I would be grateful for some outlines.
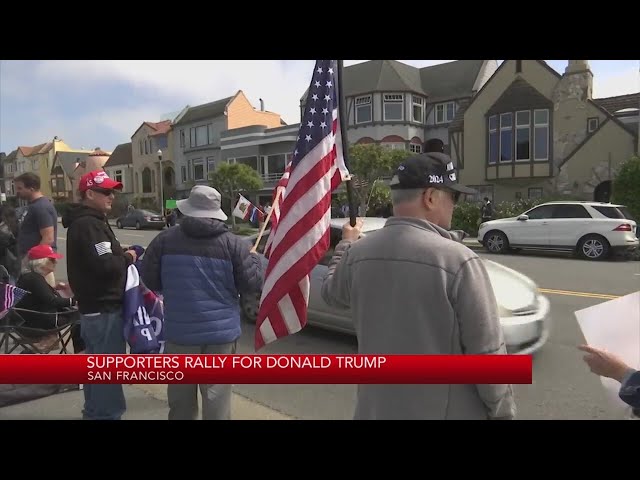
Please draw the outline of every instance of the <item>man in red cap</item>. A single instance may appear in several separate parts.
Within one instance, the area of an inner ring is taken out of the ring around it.
[[[82,336],[86,344],[85,354],[126,354],[126,344],[124,336],[122,310],[127,268],[138,259],[134,250],[124,251],[108,223],[106,215],[111,210],[116,190],[122,190],[122,183],[110,179],[104,170],[94,170],[82,176],[79,183],[81,203],[73,206],[63,218],[63,226],[67,229],[67,268],[70,286],[73,291],[82,317],[81,324]],[[84,386],[85,403],[83,413],[85,419],[119,420],[127,408],[121,384],[89,384]]]

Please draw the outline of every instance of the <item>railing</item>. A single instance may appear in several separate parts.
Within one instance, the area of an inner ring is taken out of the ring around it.
[[[279,181],[283,174],[283,172],[279,173],[260,174],[260,175],[263,181],[268,182]]]

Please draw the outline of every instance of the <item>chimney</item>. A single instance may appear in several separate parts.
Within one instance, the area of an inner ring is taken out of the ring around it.
[[[569,82],[582,90],[583,94],[582,100],[591,99],[593,98],[593,73],[591,72],[588,60],[568,60],[568,64],[565,70],[563,77],[569,81]]]
[[[259,99],[260,103],[260,110],[264,112],[265,110],[264,106],[264,102],[262,98]]]

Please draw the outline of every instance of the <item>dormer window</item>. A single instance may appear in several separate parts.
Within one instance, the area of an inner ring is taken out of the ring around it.
[[[400,121],[404,119],[403,110],[403,94],[384,94],[384,102],[383,107],[384,117],[384,121]]]
[[[453,121],[455,115],[456,107],[455,102],[448,102],[444,103],[437,104],[435,108],[436,112],[436,124],[447,123]]]
[[[372,120],[372,95],[367,95],[365,96],[357,97],[355,100],[355,112],[356,116],[355,121],[356,124],[371,122]]]
[[[597,130],[599,126],[599,118],[597,117],[591,117],[593,118],[588,118],[588,133],[591,133]]]

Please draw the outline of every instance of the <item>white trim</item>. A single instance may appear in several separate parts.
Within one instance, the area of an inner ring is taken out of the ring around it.
[[[373,104],[373,95],[369,94],[370,95],[366,95],[355,97],[354,102],[354,124],[357,125],[361,124],[372,123],[374,119]],[[370,120],[358,121],[358,109],[361,107],[366,107],[367,105],[370,111]],[[367,101],[364,101],[358,104],[358,100],[363,100],[368,99]]]
[[[399,121],[401,122],[405,120],[404,103],[404,95],[396,93],[387,93],[383,95],[383,121]],[[386,108],[387,104],[392,105],[400,105],[400,111],[401,115],[400,118],[387,118],[386,113]]]
[[[237,148],[267,144],[283,142],[288,141],[293,142],[297,142],[297,136],[289,136],[291,137],[286,137],[271,139],[264,139],[252,141],[225,146],[220,147],[221,150],[229,150]]]
[[[284,129],[276,132],[267,132],[269,133],[262,132],[258,132],[245,134],[241,134],[230,136],[220,137],[221,144],[223,142],[231,141],[236,139],[256,137],[270,137],[279,135],[290,134],[297,134],[299,130],[299,127],[294,127],[290,128]]]

